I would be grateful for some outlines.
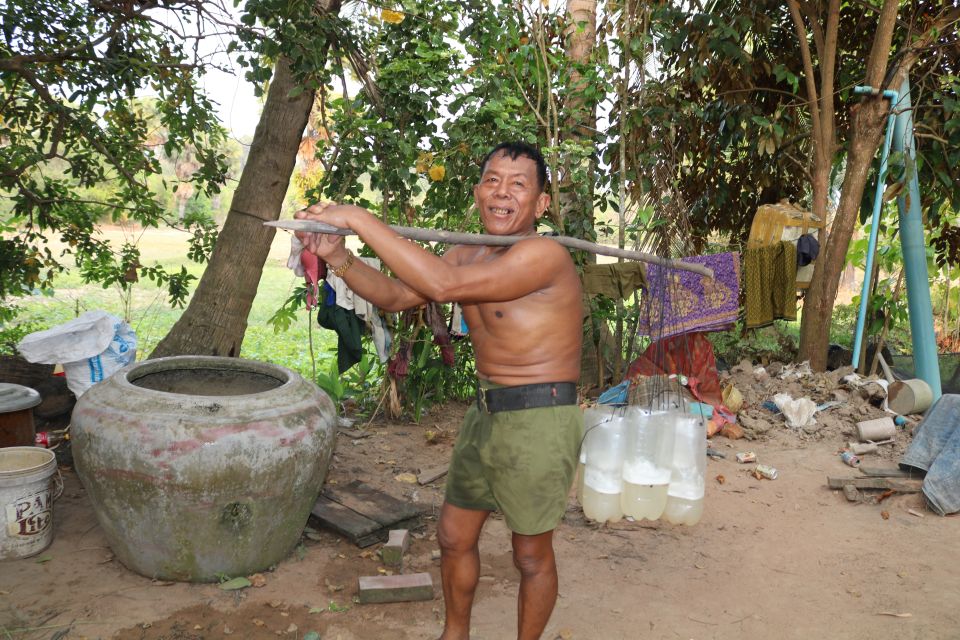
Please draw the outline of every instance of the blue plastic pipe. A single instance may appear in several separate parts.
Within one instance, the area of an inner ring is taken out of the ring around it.
[[[901,242],[908,299],[908,307],[914,353],[915,375],[926,382],[931,387],[933,403],[940,398],[942,391],[929,282],[918,179],[915,164],[916,157],[909,80],[905,80],[900,90],[893,139],[893,150],[903,152],[904,162],[909,164],[909,177],[907,186],[898,197]]]
[[[885,189],[885,182],[888,166],[888,159],[896,116],[894,108],[898,101],[898,92],[886,89],[882,94],[883,98],[888,99],[891,107],[887,122],[885,137],[881,153],[881,160],[877,180],[871,222],[871,226],[861,295],[853,346],[852,364],[855,368],[859,366],[860,355],[862,344],[873,265],[878,235],[880,215],[882,208],[882,196]],[[856,86],[853,94],[862,94],[877,95],[878,90],[867,86]]]

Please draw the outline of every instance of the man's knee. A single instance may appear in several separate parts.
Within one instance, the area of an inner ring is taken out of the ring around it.
[[[552,543],[552,532],[535,536],[525,536],[518,534],[513,535],[513,556],[514,564],[522,575],[531,575],[540,573],[544,571],[551,571],[555,569],[555,558]]]
[[[466,552],[476,548],[480,531],[489,512],[460,509],[445,503],[438,525],[437,534],[438,543],[442,550],[448,552]]]
[[[465,532],[454,524],[441,519],[437,531],[437,538],[440,548],[444,551],[448,551],[464,552],[469,550],[475,545],[471,538]]]

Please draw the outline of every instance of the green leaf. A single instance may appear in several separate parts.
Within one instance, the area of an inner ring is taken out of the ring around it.
[[[226,591],[237,590],[249,587],[251,586],[251,582],[245,577],[237,577],[218,584],[220,589]]]

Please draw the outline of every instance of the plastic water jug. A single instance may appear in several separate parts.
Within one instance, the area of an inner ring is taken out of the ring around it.
[[[644,519],[655,520],[661,516],[666,505],[671,474],[674,440],[674,425],[669,413],[661,411],[651,411],[637,407],[629,407],[626,412],[626,430],[624,460],[622,470],[623,485],[621,495],[621,507],[624,514],[638,520]]]
[[[583,491],[581,501],[585,517],[598,522],[617,522],[623,517],[620,501],[622,483],[622,468],[626,420],[620,411],[610,407],[589,408],[585,413],[585,426],[584,451],[586,455],[583,477]]]
[[[706,436],[705,421],[692,415],[679,412],[669,412],[669,420],[673,423],[674,441],[670,483],[668,487],[667,500],[662,517],[665,521],[675,524],[693,525],[700,521],[703,511],[703,503],[705,488],[706,454]]]

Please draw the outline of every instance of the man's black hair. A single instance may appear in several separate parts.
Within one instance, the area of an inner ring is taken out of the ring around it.
[[[536,162],[538,187],[541,193],[544,191],[547,181],[546,163],[540,151],[535,147],[527,143],[519,141],[501,143],[496,146],[486,155],[481,163],[481,173],[484,171],[489,160],[497,154],[501,153],[515,160],[519,157],[526,157]]]

